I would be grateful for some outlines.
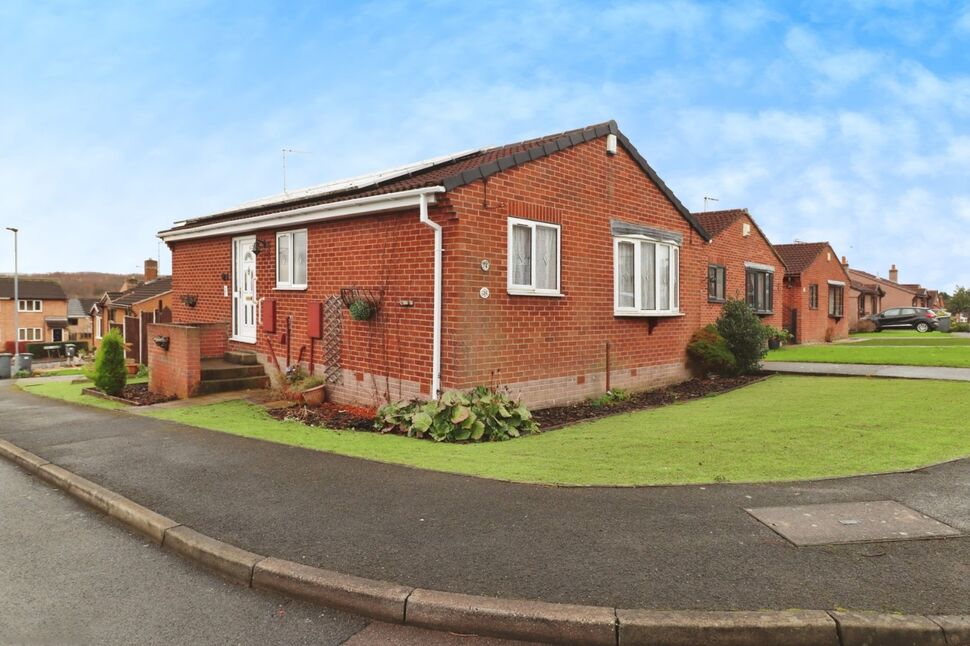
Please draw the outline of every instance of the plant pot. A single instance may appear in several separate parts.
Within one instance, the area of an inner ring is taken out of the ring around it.
[[[326,400],[325,385],[320,385],[303,391],[302,396],[304,403],[311,405],[320,405]]]
[[[775,350],[779,349],[781,345],[781,340],[773,338],[768,340],[768,348],[771,350]]]
[[[138,364],[127,364],[126,366],[128,374],[131,375],[137,375],[139,367]]]

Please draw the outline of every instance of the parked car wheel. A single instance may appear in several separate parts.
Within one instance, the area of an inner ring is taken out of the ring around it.
[[[921,321],[916,324],[915,328],[917,332],[924,333],[929,331],[930,327],[928,323]]]

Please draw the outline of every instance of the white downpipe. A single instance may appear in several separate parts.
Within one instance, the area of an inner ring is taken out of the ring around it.
[[[431,228],[434,232],[434,282],[433,325],[433,369],[431,388],[432,399],[438,399],[440,392],[441,341],[442,295],[442,229],[440,225],[429,219],[428,212],[428,201],[427,194],[423,193],[420,196],[419,207],[420,221]]]

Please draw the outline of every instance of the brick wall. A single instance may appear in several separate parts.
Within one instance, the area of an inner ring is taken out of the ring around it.
[[[707,247],[707,263],[703,267],[703,279],[705,283],[705,295],[701,303],[701,321],[705,325],[715,322],[720,315],[724,304],[708,300],[706,286],[708,264],[716,264],[726,267],[726,282],[725,297],[745,299],[746,291],[745,262],[751,262],[775,267],[773,286],[773,314],[759,316],[764,324],[783,328],[784,291],[783,284],[785,268],[780,259],[776,256],[769,243],[760,233],[749,216],[745,215],[740,217],[729,227],[716,236]],[[750,234],[745,238],[742,227],[745,222],[751,226]]]
[[[169,324],[148,324],[147,331],[150,341],[148,345],[149,363],[152,367],[149,376],[149,389],[155,393],[184,399],[194,395],[201,380],[201,341],[203,330],[200,326]],[[152,341],[157,336],[169,337],[169,348],[164,350]]]
[[[840,261],[830,246],[822,251],[811,265],[797,277],[787,277],[785,281],[784,296],[784,319],[786,327],[791,328],[791,309],[798,309],[797,343],[824,342],[831,328],[831,339],[847,338],[849,329],[850,281]],[[844,293],[843,315],[839,320],[828,315],[829,286],[827,280],[845,282]],[[813,310],[809,308],[809,285],[818,285],[818,308]]]
[[[445,275],[443,385],[464,388],[480,384],[505,385],[535,406],[572,401],[601,393],[605,387],[606,343],[611,342],[611,385],[640,389],[684,378],[685,346],[690,333],[700,325],[700,302],[706,299],[705,243],[621,146],[616,156],[607,155],[601,138],[468,185],[446,195],[451,217],[445,220]],[[610,219],[665,229],[682,235],[680,301],[685,316],[652,319],[640,318],[613,316],[613,247]],[[561,298],[507,294],[507,218],[511,216],[561,224]],[[480,288],[489,287],[490,298],[481,299]],[[491,262],[488,273],[481,269],[482,259]]]

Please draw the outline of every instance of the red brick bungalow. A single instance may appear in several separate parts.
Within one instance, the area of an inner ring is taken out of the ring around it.
[[[582,399],[602,392],[607,387],[644,388],[687,378],[685,347],[706,298],[707,233],[612,122],[504,146],[462,153],[355,179],[277,196],[183,222],[159,234],[173,252],[173,321],[185,324],[220,323],[229,329],[228,349],[255,351],[263,363],[299,363],[329,379],[328,396],[335,400],[372,403],[438,395],[442,391],[486,384],[508,387],[534,408]],[[345,305],[357,301],[371,302],[376,311],[370,320],[354,320]],[[216,354],[223,348],[209,335],[202,354]]]
[[[795,342],[800,343],[818,342],[847,337],[849,328],[849,318],[846,309],[847,290],[850,283],[850,279],[838,257],[828,242],[773,245],[786,266],[784,290],[784,315],[785,327],[795,335]]]
[[[720,316],[723,304],[727,298],[742,298],[757,312],[763,323],[777,327],[783,327],[782,307],[783,281],[785,270],[784,263],[746,208],[698,213],[693,214],[712,238],[707,248],[707,299],[702,305],[702,324],[713,323]]]

